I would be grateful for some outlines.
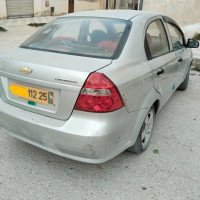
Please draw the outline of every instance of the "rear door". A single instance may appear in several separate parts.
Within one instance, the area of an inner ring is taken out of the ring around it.
[[[170,52],[170,47],[169,43],[164,26],[163,21],[159,18],[154,18],[149,21],[146,27],[145,37],[145,48],[149,66],[153,69],[153,75],[155,87],[156,90],[161,94],[162,98],[162,103],[164,104],[171,95],[175,89],[176,87],[177,82],[176,82],[178,75],[178,71],[177,58],[174,54]]]

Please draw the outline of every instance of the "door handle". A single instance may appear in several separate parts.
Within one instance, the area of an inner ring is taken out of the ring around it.
[[[160,68],[157,73],[157,76],[161,75],[165,72],[164,69]]]
[[[183,60],[184,59],[180,58],[179,57],[178,62],[182,62]]]

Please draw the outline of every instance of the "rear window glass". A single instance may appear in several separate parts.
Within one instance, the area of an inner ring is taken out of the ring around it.
[[[20,47],[33,49],[47,51],[76,55],[93,57],[108,58],[112,58],[116,56],[115,54],[119,55],[125,43],[130,27],[130,22],[125,20],[114,19],[104,18],[90,18],[69,17],[65,18],[59,18],[41,28],[40,30],[21,45]]]

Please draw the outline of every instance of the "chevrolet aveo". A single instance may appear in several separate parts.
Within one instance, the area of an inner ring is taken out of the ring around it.
[[[3,131],[19,139],[46,150],[65,157],[89,163],[101,163],[110,159],[127,149],[137,153],[143,152],[149,145],[152,135],[156,115],[176,89],[185,90],[187,87],[192,59],[192,53],[190,48],[198,48],[198,42],[190,39],[186,42],[183,33],[175,21],[168,17],[153,13],[140,11],[121,10],[107,11],[92,11],[70,14],[57,18],[43,27],[16,49],[0,54],[0,126]]]

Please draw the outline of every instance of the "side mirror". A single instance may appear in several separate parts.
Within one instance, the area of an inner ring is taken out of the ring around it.
[[[192,39],[188,39],[188,41],[186,45],[187,48],[198,48],[199,46],[199,42],[196,40]]]

